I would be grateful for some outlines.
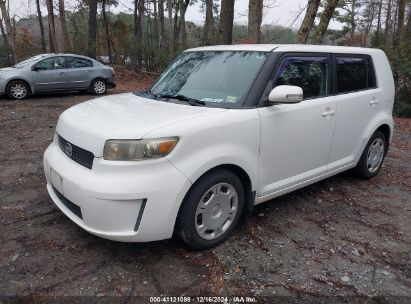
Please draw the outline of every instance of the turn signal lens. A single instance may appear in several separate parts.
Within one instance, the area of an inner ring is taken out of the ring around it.
[[[173,137],[171,138],[145,139],[139,140],[108,140],[105,145],[103,157],[107,160],[121,160],[125,161],[136,160],[153,159],[163,157],[170,153],[178,142],[178,137]]]

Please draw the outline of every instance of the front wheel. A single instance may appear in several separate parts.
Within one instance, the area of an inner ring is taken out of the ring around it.
[[[105,81],[101,79],[95,79],[97,80],[93,80],[93,81],[91,84],[91,93],[95,95],[102,95],[106,93],[107,91],[107,85]]]
[[[215,246],[223,242],[235,228],[241,216],[244,204],[244,189],[241,180],[232,172],[224,169],[208,173],[193,185],[186,197],[182,205],[177,219],[176,228],[176,234],[188,247],[198,250],[207,249]]]
[[[382,132],[376,131],[372,136],[366,146],[357,165],[353,170],[354,174],[358,177],[364,179],[369,179],[377,175],[381,168],[384,159],[386,154],[387,146],[387,140]]]
[[[19,80],[14,80],[16,81],[12,81],[7,85],[6,92],[7,96],[11,99],[19,100],[23,99],[29,95],[30,89],[28,85],[24,82]]]

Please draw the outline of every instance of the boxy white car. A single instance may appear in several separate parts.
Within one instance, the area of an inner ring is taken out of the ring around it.
[[[92,234],[113,240],[131,242],[143,242],[166,239],[175,235],[191,248],[198,249],[209,248],[223,242],[236,226],[243,212],[255,205],[349,169],[362,178],[372,178],[379,172],[391,138],[393,129],[392,111],[394,99],[394,83],[389,63],[384,53],[377,49],[325,46],[291,45],[232,45],[204,47],[187,50],[175,60],[148,91],[102,97],[69,108],[59,118],[54,139],[43,156],[48,191],[53,201],[72,221]]]

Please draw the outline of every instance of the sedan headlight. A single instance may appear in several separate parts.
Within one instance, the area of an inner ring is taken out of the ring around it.
[[[163,157],[170,153],[178,142],[178,137],[172,137],[170,138],[144,139],[140,140],[108,140],[105,144],[103,157],[107,160],[129,161],[136,160],[153,159]]]

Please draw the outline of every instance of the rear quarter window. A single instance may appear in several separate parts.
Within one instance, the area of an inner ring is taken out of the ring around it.
[[[356,56],[337,56],[335,60],[336,64],[336,89],[337,93],[345,93],[352,92],[374,88],[376,87],[376,83],[375,79],[374,70],[370,58],[366,56]]]

